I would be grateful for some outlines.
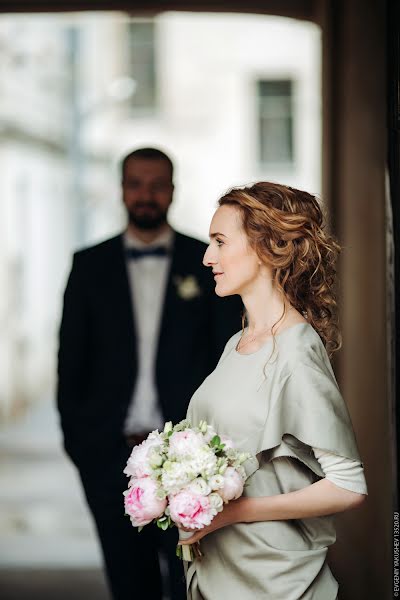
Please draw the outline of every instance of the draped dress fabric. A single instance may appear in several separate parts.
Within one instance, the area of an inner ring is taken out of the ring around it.
[[[186,416],[194,426],[203,418],[220,433],[229,436],[241,451],[249,452],[254,456],[243,463],[248,477],[243,496],[258,497],[287,493],[303,488],[323,478],[324,474],[311,448],[326,450],[347,458],[361,461],[347,407],[340,393],[327,353],[317,332],[307,323],[298,323],[270,339],[257,352],[246,355],[238,353],[236,348],[241,332],[234,335],[228,342],[217,366],[193,395]],[[339,587],[326,561],[328,548],[336,539],[333,515],[319,517],[233,524],[206,535],[200,542],[203,557],[185,565],[188,600],[219,600],[224,597],[233,600],[336,600]]]

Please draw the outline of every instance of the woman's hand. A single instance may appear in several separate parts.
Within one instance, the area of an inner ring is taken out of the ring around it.
[[[221,528],[234,523],[239,522],[239,513],[238,509],[240,504],[240,499],[234,500],[225,505],[222,511],[215,516],[209,525],[199,530],[195,530],[182,527],[178,528],[186,532],[191,532],[194,534],[189,538],[183,539],[179,541],[179,545],[189,545],[197,542],[208,534]]]

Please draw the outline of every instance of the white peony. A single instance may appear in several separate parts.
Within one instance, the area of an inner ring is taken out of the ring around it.
[[[225,472],[224,477],[224,484],[222,488],[218,492],[222,498],[225,503],[238,498],[242,495],[244,485],[242,476],[232,467],[228,467]]]
[[[190,461],[189,461],[193,471],[196,472],[196,475],[200,475],[204,478],[208,480],[212,476],[216,474],[218,470],[217,463],[217,458],[214,453],[212,449],[207,446],[202,446],[196,453]]]
[[[224,483],[224,478],[221,474],[217,474],[209,478],[208,484],[214,492],[215,491],[223,487]]]
[[[218,512],[222,511],[223,507],[223,500],[219,494],[217,493],[211,493],[208,497],[210,503],[210,507],[216,511]]]
[[[180,491],[185,486],[191,482],[197,475],[188,461],[178,462],[166,461],[163,465],[161,479],[163,489],[165,490],[167,494],[174,494]]]
[[[195,455],[200,448],[205,445],[204,439],[202,434],[189,429],[185,429],[187,430],[174,432],[169,439],[169,444],[168,457],[171,459],[183,459]]]
[[[208,496],[211,492],[212,491],[210,486],[203,478],[199,477],[195,479],[185,488],[189,491],[193,492],[195,494],[204,496]]]
[[[162,455],[161,448],[158,446],[154,446],[149,448],[147,456],[149,461],[150,466],[154,469],[156,469],[162,465],[164,461],[164,456]]]
[[[157,446],[161,449],[164,443],[158,431],[157,430],[149,434],[148,438],[139,445],[134,447],[128,460],[127,465],[123,472],[127,475],[139,478],[152,475],[153,470],[149,460],[149,453]]]

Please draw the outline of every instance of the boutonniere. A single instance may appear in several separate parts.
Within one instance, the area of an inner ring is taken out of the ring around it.
[[[186,277],[178,276],[174,276],[174,282],[176,286],[177,291],[177,295],[184,300],[190,300],[200,295],[201,293],[201,289],[195,276],[191,275],[184,276]]]

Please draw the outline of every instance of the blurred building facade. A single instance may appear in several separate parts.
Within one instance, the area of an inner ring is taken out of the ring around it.
[[[0,238],[0,280],[5,293],[0,296],[0,420],[6,420],[37,399],[53,394],[57,333],[63,291],[73,251],[117,233],[125,223],[119,197],[118,158],[135,147],[153,145],[166,149],[176,163],[176,198],[169,217],[173,227],[205,240],[217,197],[229,187],[268,178],[319,193],[321,188],[320,29],[314,24],[281,18],[251,15],[165,13],[153,19],[130,19],[119,13],[92,13],[63,16],[5,16],[0,19],[1,70],[0,147],[3,169],[0,187],[3,234]]]
[[[0,271],[1,290],[0,305],[1,340],[0,345],[0,415],[6,417],[18,412],[26,403],[48,391],[51,379],[52,355],[54,351],[54,322],[58,315],[58,292],[67,264],[66,248],[71,247],[72,236],[71,209],[71,173],[68,156],[71,121],[69,51],[67,30],[59,27],[52,18],[43,18],[33,21],[15,17],[0,19],[0,87],[0,152],[2,168],[0,187],[1,202]]]

